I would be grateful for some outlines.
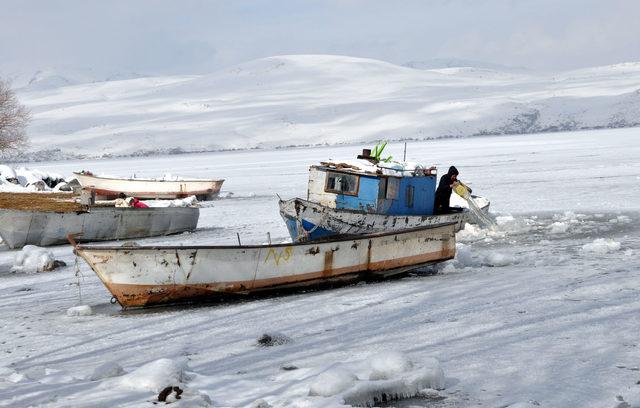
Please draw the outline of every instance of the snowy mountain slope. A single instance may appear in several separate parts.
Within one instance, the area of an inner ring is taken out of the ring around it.
[[[146,78],[68,86],[45,90],[23,90],[19,96],[32,110],[34,119],[30,128],[31,152],[60,149],[60,156],[73,155],[91,157],[145,153],[347,143],[389,139],[424,139],[451,136],[459,137],[483,134],[525,133],[590,128],[640,126],[640,62],[545,75],[477,68],[412,69],[374,60],[339,56],[300,55],[264,58],[207,75]]]
[[[45,68],[32,71],[26,71],[4,67],[0,67],[0,77],[9,82],[13,88],[21,92],[41,91],[68,86],[90,83],[138,78],[146,76],[138,73],[130,72],[116,72],[107,70],[101,71],[97,71],[89,68],[83,69],[78,68],[74,69],[67,68],[61,69],[49,68]]]

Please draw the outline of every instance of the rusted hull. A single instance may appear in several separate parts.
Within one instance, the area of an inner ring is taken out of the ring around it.
[[[108,199],[112,199],[118,196],[119,193],[124,193],[129,196],[133,196],[143,199],[172,199],[188,197],[195,194],[199,200],[206,200],[211,199],[218,195],[224,180],[175,180],[125,179],[109,178],[80,173],[74,173],[83,188],[89,189],[95,192],[98,197]]]
[[[307,285],[330,280],[392,274],[409,270],[427,264],[453,258],[455,254],[455,241],[454,224],[432,228],[422,228],[391,233],[373,234],[353,238],[302,244],[220,247],[108,247],[81,245],[76,247],[78,254],[83,257],[122,306],[127,307],[144,306],[198,299],[232,293],[245,293],[281,287]]]
[[[199,216],[199,209],[194,207],[174,207],[141,209],[135,208],[95,207],[85,211],[74,212],[33,211],[0,209],[0,235],[5,243],[11,248],[19,248],[28,244],[42,246],[54,245],[67,243],[67,234],[81,234],[77,239],[85,241],[93,241],[140,238],[145,237],[175,234],[195,230]]]

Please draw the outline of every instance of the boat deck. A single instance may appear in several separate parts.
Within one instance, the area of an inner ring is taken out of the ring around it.
[[[9,209],[31,211],[75,212],[84,210],[82,205],[75,200],[79,198],[78,194],[68,193],[26,193],[2,192],[0,195],[0,209]]]

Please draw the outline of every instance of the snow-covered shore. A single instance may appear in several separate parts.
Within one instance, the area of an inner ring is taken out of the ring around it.
[[[640,125],[640,63],[628,63],[552,74],[467,67],[424,70],[409,68],[369,59],[325,55],[271,56],[205,75],[141,78],[71,85],[56,80],[50,87],[27,87],[19,90],[19,97],[33,112],[33,121],[29,129],[31,148],[23,157],[41,160],[62,159],[72,157],[99,157],[260,148],[346,144],[381,140],[417,140],[490,134],[528,133],[597,128],[620,128]]]
[[[631,406],[640,405],[640,344],[637,333],[640,322],[640,303],[638,279],[640,244],[640,164],[637,160],[640,142],[633,128],[544,135],[489,137],[409,143],[407,159],[437,164],[441,170],[454,163],[474,192],[490,197],[498,226],[493,232],[472,227],[460,233],[457,259],[440,266],[440,273],[315,292],[247,299],[198,307],[176,307],[124,312],[109,303],[110,295],[84,263],[79,263],[80,275],[75,277],[74,258],[68,245],[50,249],[70,266],[38,274],[9,273],[16,251],[0,251],[0,406],[87,407],[149,407],[162,386],[177,385],[184,390],[184,399],[170,406],[244,406],[259,406],[260,400],[275,407],[338,407],[354,391],[382,385],[370,383],[384,375],[397,387],[426,385],[443,390],[420,393],[409,405],[449,407],[617,407],[619,396]],[[238,231],[245,242],[264,242],[268,230],[275,240],[286,237],[286,229],[278,214],[276,192],[284,198],[305,194],[308,165],[321,160],[353,157],[359,149],[333,146],[329,148],[236,152],[136,159],[41,163],[36,166],[44,171],[68,174],[79,167],[114,173],[119,167],[143,176],[170,172],[187,176],[225,177],[229,194],[201,210],[201,230],[192,234],[143,240],[149,243],[233,243]],[[257,343],[264,333],[278,333],[287,340],[268,348]],[[394,156],[402,155],[401,144],[387,147]],[[81,300],[76,282],[80,280]]]

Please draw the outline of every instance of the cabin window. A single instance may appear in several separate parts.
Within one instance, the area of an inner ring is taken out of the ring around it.
[[[348,174],[341,173],[327,172],[325,188],[325,191],[338,194],[352,195],[357,196],[359,187],[359,176]]]
[[[407,207],[409,208],[413,208],[414,204],[414,186],[407,186],[406,193],[406,199]]]
[[[400,178],[390,177],[388,179],[387,177],[386,195],[386,199],[395,199],[398,197],[398,193],[400,188]]]

